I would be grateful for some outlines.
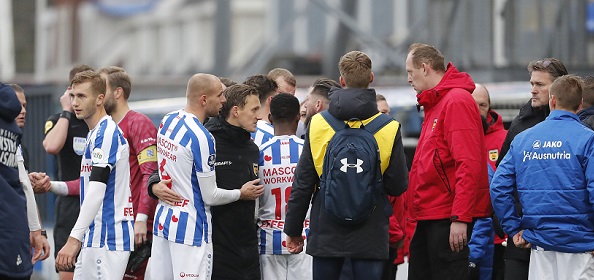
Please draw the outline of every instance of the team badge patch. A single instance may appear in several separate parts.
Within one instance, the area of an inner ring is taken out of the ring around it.
[[[213,169],[215,168],[216,157],[215,154],[211,154],[211,156],[210,154],[208,160],[208,164],[212,170]]]
[[[48,121],[45,123],[45,127],[44,134],[47,134],[49,130],[53,127],[53,123],[52,121]]]
[[[103,150],[99,148],[95,148],[92,153],[92,162],[96,164],[107,163],[107,158]]]
[[[496,149],[492,149],[494,150],[489,150],[489,159],[492,161],[497,161],[498,157],[498,150]]]
[[[80,156],[81,155],[83,155],[86,145],[86,138],[80,137],[73,137],[73,141],[72,139],[73,145],[73,149],[76,154]]]
[[[258,164],[254,163],[253,164],[253,171],[255,176],[258,177],[259,171],[258,173],[259,168]]]

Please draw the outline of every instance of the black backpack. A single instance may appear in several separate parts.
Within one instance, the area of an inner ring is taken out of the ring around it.
[[[374,134],[394,119],[382,113],[366,125],[361,124],[360,128],[352,128],[343,121],[336,118],[327,111],[322,111],[321,115],[333,129],[335,133],[329,142],[324,156],[323,169],[320,181],[320,193],[323,197],[323,203],[322,208],[325,213],[339,223],[349,225],[356,225],[365,222],[375,209],[379,200],[386,200],[386,195],[383,190],[383,180],[381,170],[381,160],[378,146]],[[355,118],[350,121],[361,121]]]

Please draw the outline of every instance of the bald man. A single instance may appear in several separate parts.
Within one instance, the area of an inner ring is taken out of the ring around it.
[[[503,276],[503,253],[505,248],[502,244],[505,237],[499,227],[497,232],[501,232],[502,237],[495,235],[493,225],[491,218],[483,218],[476,221],[473,230],[473,235],[469,243],[470,254],[469,261],[477,265],[479,269],[474,272],[480,274],[482,279],[486,279],[492,275],[493,280]],[[496,168],[496,163],[504,140],[507,134],[503,124],[502,117],[490,108],[490,96],[486,86],[477,83],[472,95],[478,106],[483,121],[483,125],[486,125],[485,138],[485,144],[488,155],[488,162],[494,172]]]
[[[172,275],[182,277],[186,276],[198,279],[211,279],[213,259],[211,206],[226,204],[242,199],[256,199],[255,187],[250,185],[237,189],[230,190],[218,188],[215,175],[215,145],[213,136],[204,128],[203,123],[207,117],[217,116],[226,100],[223,94],[223,85],[217,77],[209,74],[196,74],[189,80],[186,93],[187,101],[185,108],[169,113],[163,118],[157,134],[158,173],[159,177],[149,179],[149,194],[151,189],[150,185],[162,178],[162,181],[151,188],[160,200],[157,206],[153,229],[152,262],[159,265],[151,265],[150,271],[151,279],[172,279]]]
[[[488,90],[482,84],[476,84],[476,89],[473,91],[472,96],[477,104],[482,118],[485,119],[488,126],[485,136],[485,142],[488,154],[489,163],[494,170],[496,169],[495,164],[501,149],[502,144],[508,132],[504,129],[502,117],[490,107],[490,98]]]

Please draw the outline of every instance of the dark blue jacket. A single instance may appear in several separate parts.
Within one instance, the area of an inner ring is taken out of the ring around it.
[[[510,237],[524,229],[523,238],[532,244],[548,250],[570,253],[589,252],[594,251],[594,165],[588,161],[594,157],[594,132],[581,124],[577,115],[566,111],[555,110],[542,122],[516,136],[512,143],[509,151],[498,167],[491,186],[491,197],[494,209],[502,224],[504,230]],[[513,193],[517,190],[524,217],[520,217],[514,207]]]
[[[0,82],[0,278],[9,277],[19,278],[31,275],[32,271],[28,223],[27,221],[25,196],[19,180],[16,156],[22,133],[16,124],[15,119],[21,111],[21,105],[13,89]]]

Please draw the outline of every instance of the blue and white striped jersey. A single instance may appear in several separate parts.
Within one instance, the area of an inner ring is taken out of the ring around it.
[[[194,115],[183,110],[179,110],[167,114],[163,119],[159,127],[157,137],[157,144],[159,171],[161,179],[172,179],[171,185],[167,186],[184,198],[182,202],[172,205],[160,200],[156,209],[153,230],[154,235],[160,236],[172,242],[194,246],[201,246],[202,242],[210,243],[212,230],[210,206],[206,205],[203,200],[200,186],[198,181],[198,177],[214,176],[215,168],[215,141],[213,137]]]
[[[294,176],[294,172],[300,156],[302,152],[304,140],[295,136],[282,135],[284,136],[275,136],[265,143],[260,146],[259,174],[260,182],[265,188],[264,193],[259,199],[259,207],[258,214],[259,218],[258,227],[258,231],[260,254],[289,254],[286,245],[286,234],[283,233],[284,222],[287,208],[287,204],[290,194]],[[309,230],[309,211],[304,224],[304,230],[303,235],[306,236]]]
[[[104,116],[87,136],[87,141],[81,161],[80,184],[80,200],[82,206],[89,183],[91,172],[93,167],[111,168],[102,205],[85,234],[83,246],[88,247],[101,248],[105,246],[111,251],[132,251],[134,244],[134,233],[133,226],[134,220],[130,188],[129,153],[129,147],[119,128],[110,116]]]
[[[274,130],[272,124],[262,120],[258,120],[255,132],[251,133],[251,137],[254,141],[255,144],[259,147],[264,143],[268,142],[274,135]]]

